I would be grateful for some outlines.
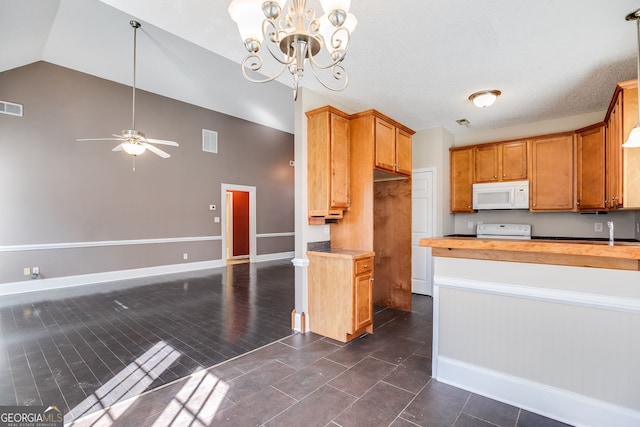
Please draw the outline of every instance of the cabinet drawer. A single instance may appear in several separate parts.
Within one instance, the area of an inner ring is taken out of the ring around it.
[[[355,270],[355,274],[357,275],[368,272],[371,272],[373,268],[373,259],[371,258],[365,258],[367,259],[362,259],[354,261],[356,266]]]

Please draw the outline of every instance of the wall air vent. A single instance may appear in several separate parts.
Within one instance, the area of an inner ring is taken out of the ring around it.
[[[0,113],[4,114],[17,116],[22,117],[23,115],[23,105],[19,104],[12,103],[0,100]]]
[[[218,132],[204,129],[202,131],[202,148],[204,152],[214,153],[218,153]]]

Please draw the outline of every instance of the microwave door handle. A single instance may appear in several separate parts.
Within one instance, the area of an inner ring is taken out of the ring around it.
[[[515,190],[512,186],[509,190],[510,200],[509,198],[509,203],[512,208],[516,207],[515,206]]]

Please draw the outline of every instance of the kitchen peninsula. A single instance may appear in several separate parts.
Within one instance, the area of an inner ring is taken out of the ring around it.
[[[434,318],[433,377],[441,381],[575,425],[640,426],[640,243],[617,243],[613,247],[604,242],[570,241],[508,241],[485,239],[444,237],[420,240],[420,245],[432,248],[434,259]]]

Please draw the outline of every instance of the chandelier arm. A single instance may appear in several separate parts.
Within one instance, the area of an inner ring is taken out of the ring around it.
[[[350,33],[346,28],[340,27],[332,34],[331,39],[331,45],[337,49],[334,53],[333,51],[332,57],[333,61],[325,65],[321,64],[316,61],[314,56],[310,55],[309,58],[309,62],[313,64],[316,68],[325,69],[331,68],[342,62],[346,56],[347,51],[349,46],[350,38]],[[342,32],[346,34],[346,39],[343,41],[335,36]]]
[[[256,54],[248,54],[243,60],[241,64],[242,73],[244,78],[249,81],[255,83],[264,83],[272,81],[276,79],[282,75],[284,71],[288,69],[288,64],[282,64],[281,70],[271,77],[267,77],[263,79],[259,79],[253,78],[247,74],[246,69],[248,69],[255,72],[259,72],[263,65],[263,61],[260,55]],[[247,62],[252,59],[256,60],[258,62],[249,63]]]
[[[324,87],[330,90],[335,91],[341,91],[345,89],[349,81],[349,77],[347,72],[345,68],[340,64],[335,64],[331,67],[316,67],[314,62],[310,62],[312,71],[317,81]],[[317,68],[324,69],[331,68],[331,74],[336,81],[339,81],[344,79],[344,83],[340,86],[332,87],[327,83],[323,79],[317,72]]]

